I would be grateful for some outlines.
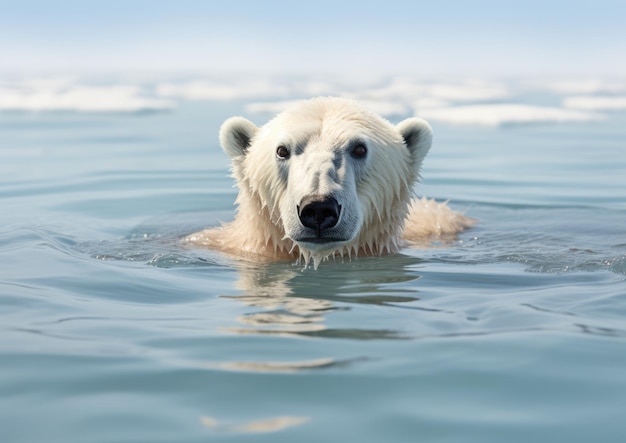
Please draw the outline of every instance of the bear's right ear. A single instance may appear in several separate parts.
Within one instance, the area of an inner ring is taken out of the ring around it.
[[[245,155],[252,142],[252,139],[258,130],[258,127],[248,120],[242,117],[233,117],[226,120],[222,125],[220,129],[219,136],[220,143],[223,149],[229,156],[232,159]]]

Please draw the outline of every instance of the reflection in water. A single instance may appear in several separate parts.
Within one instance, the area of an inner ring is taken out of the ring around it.
[[[626,337],[626,331],[614,328],[602,327],[594,326],[583,324],[575,324],[575,326],[579,328],[583,333],[602,336],[611,337],[618,337],[616,338]]]
[[[282,362],[225,362],[214,364],[207,364],[206,367],[231,371],[252,372],[271,372],[294,373],[304,370],[327,369],[333,367],[342,367],[347,366],[354,362],[361,360],[366,360],[362,358],[346,360],[339,360],[331,358],[320,358],[322,359],[300,361]]]
[[[349,304],[385,305],[414,302],[420,299],[414,295],[418,292],[412,283],[421,277],[411,268],[420,263],[419,259],[400,255],[359,259],[346,263],[339,262],[313,270],[285,264],[273,264],[258,266],[240,263],[237,287],[242,291],[241,295],[223,297],[234,299],[256,309],[236,319],[242,326],[228,328],[229,332],[244,334],[266,334],[288,336],[358,339],[391,339],[406,338],[400,331],[359,328],[340,329],[330,328],[324,324],[328,315],[335,311],[351,309]]]
[[[206,427],[216,431],[232,433],[259,433],[274,432],[301,425],[309,421],[311,417],[283,416],[275,417],[259,420],[237,423],[228,423],[222,422],[212,417],[202,416],[199,421]]]

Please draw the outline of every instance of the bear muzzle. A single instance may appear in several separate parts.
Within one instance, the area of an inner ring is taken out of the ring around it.
[[[346,240],[337,238],[329,232],[336,226],[340,218],[342,207],[334,197],[330,196],[309,195],[303,198],[297,208],[298,217],[302,225],[314,234],[314,236],[298,239],[297,241],[312,243],[321,243],[342,241]]]

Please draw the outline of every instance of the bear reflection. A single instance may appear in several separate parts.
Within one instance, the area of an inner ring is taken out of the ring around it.
[[[231,332],[250,334],[269,334],[361,339],[388,338],[404,338],[399,331],[358,328],[329,328],[325,323],[329,314],[339,310],[349,310],[356,304],[384,305],[414,302],[419,300],[416,280],[421,277],[414,268],[421,262],[418,258],[401,255],[361,258],[350,261],[321,264],[317,271],[286,263],[275,263],[265,265],[238,263],[239,277],[237,287],[243,292],[239,295],[223,297],[235,299],[255,309],[237,319],[241,326],[229,328]]]

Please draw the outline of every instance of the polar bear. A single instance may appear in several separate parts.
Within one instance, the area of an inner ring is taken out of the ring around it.
[[[306,267],[311,261],[316,269],[324,258],[396,253],[404,246],[436,236],[453,235],[472,225],[473,220],[449,209],[446,204],[424,199],[412,199],[415,186],[419,181],[422,162],[432,144],[432,131],[427,122],[418,118],[408,118],[395,126],[349,99],[334,97],[320,97],[300,102],[285,111],[260,128],[244,117],[232,117],[223,123],[219,136],[221,146],[231,159],[233,175],[240,190],[236,202],[238,209],[235,220],[220,227],[206,229],[184,238],[187,243],[207,247],[255,261],[296,260],[303,258]]]

